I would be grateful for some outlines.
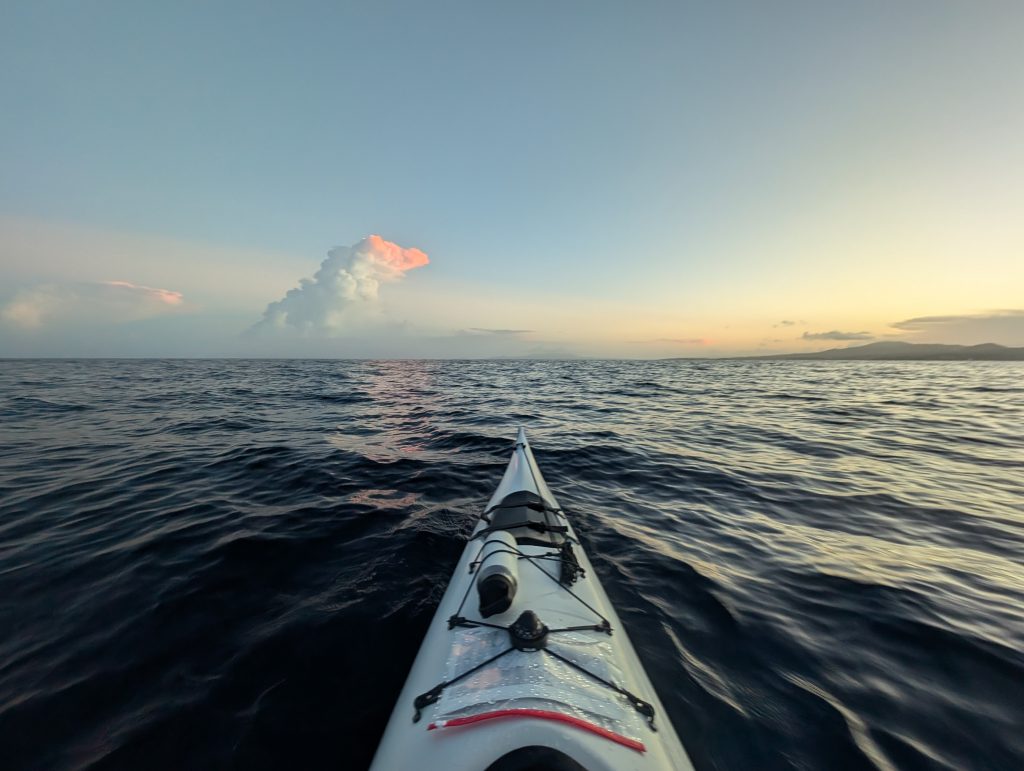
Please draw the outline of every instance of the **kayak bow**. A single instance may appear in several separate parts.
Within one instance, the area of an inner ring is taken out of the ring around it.
[[[651,684],[572,527],[538,469],[524,431],[520,427],[512,456],[501,482],[478,521],[434,617],[380,743],[371,771],[442,769],[457,771],[498,771],[529,768],[564,771],[693,770],[689,760]]]

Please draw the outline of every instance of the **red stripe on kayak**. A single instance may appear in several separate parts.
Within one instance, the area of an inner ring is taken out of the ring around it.
[[[642,742],[626,737],[584,720],[567,714],[544,710],[524,708],[498,710],[464,717],[460,717],[431,723],[427,726],[427,730],[434,730],[439,728],[464,726],[497,718],[516,717],[528,717],[561,722],[595,734],[616,743],[639,752],[645,752],[646,748]]]

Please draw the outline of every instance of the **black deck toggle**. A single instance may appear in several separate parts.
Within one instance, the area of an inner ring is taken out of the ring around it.
[[[526,610],[519,617],[508,629],[512,644],[515,649],[522,651],[537,651],[546,647],[549,628],[541,622],[538,616],[532,610]]]

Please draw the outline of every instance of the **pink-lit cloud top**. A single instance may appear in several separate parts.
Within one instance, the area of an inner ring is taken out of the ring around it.
[[[372,255],[375,263],[380,267],[387,266],[402,275],[409,270],[429,264],[429,258],[422,250],[415,248],[404,248],[375,234],[369,236],[352,248],[357,251],[361,251],[360,247],[364,247],[367,252]]]

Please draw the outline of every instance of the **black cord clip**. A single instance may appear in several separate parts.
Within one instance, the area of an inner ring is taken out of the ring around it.
[[[654,723],[655,717],[655,711],[653,706],[649,703],[640,699],[631,693],[626,692],[626,697],[637,712],[646,718],[649,726],[654,731],[658,731]]]
[[[417,722],[421,719],[421,710],[437,702],[446,683],[441,683],[430,690],[416,697],[414,701],[414,706],[416,711],[412,721]]]

